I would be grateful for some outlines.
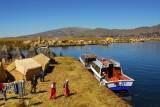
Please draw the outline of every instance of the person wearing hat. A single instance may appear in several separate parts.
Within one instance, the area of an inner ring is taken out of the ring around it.
[[[100,85],[103,85],[101,84],[105,81],[102,81],[106,79],[106,73],[104,71],[103,74],[101,78],[100,79]]]
[[[56,83],[54,81],[53,84],[51,86],[51,95],[49,99],[51,99],[53,96],[55,100],[56,98]]]
[[[65,90],[65,95],[66,97],[69,96],[70,93],[69,88],[68,81],[67,79],[63,87],[64,89],[65,87],[64,92]]]
[[[34,75],[31,81],[31,90],[30,92],[31,94],[34,87],[34,93],[36,93],[36,87],[38,83],[35,75]]]

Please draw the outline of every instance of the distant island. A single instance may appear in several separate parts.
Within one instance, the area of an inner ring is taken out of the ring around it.
[[[158,24],[158,25],[150,27],[141,27],[133,29],[107,29],[101,28],[91,29],[87,28],[73,27],[69,27],[53,30],[48,31],[35,34],[28,35],[15,37],[18,38],[35,38],[39,37],[44,38],[57,38],[55,37],[62,38],[103,38],[107,37],[118,38],[160,38],[160,24]]]

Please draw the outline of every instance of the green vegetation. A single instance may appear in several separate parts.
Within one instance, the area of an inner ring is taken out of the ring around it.
[[[10,40],[12,41],[0,41],[0,46],[3,47],[4,43],[6,44],[8,49],[11,50],[13,50],[17,47],[15,46],[19,46],[20,49],[25,50],[26,50],[30,48],[30,44],[23,44],[23,41],[16,41]]]

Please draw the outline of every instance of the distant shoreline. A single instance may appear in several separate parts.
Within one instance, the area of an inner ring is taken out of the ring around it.
[[[29,40],[34,41],[38,40],[38,38],[0,38],[0,41],[24,41]],[[104,38],[58,38],[61,40],[102,40],[106,38]],[[160,41],[160,38],[113,38],[116,39],[121,39],[119,40],[123,39],[127,39],[125,40],[132,39],[143,39],[149,41]],[[52,40],[57,38],[40,38],[43,40]]]
[[[111,43],[133,43],[149,41],[160,41],[160,38],[42,38],[38,37],[40,38],[11,38],[5,39],[7,38],[0,39],[0,47],[2,47],[5,43],[6,45],[9,50],[14,50],[17,46],[21,49],[24,50],[28,50],[32,44],[34,44],[36,48],[48,46],[51,47],[57,47],[72,46],[76,46],[93,45],[100,45],[107,46]]]

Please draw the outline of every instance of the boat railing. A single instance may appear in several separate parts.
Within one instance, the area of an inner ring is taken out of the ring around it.
[[[113,64],[115,68],[116,67],[120,67],[120,63],[119,62],[114,60],[110,58],[103,58],[103,60]],[[105,65],[99,60],[102,60],[102,57],[101,59],[99,58],[95,61],[99,62],[97,63],[103,67],[107,66]]]
[[[105,59],[112,58],[109,56],[98,56],[98,59],[103,59],[101,58]]]
[[[103,57],[104,61],[106,59],[110,59],[111,61],[120,63],[120,62],[117,58],[113,58],[109,56],[98,56],[97,60],[98,59],[102,59]],[[115,59],[117,60],[114,60]]]

